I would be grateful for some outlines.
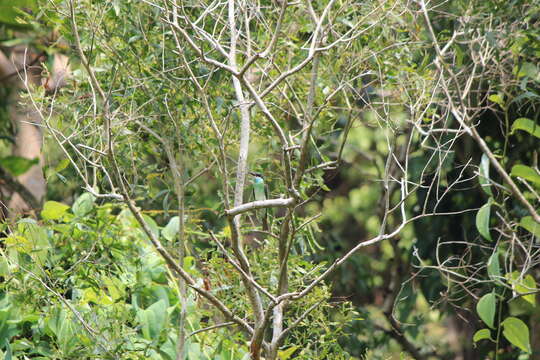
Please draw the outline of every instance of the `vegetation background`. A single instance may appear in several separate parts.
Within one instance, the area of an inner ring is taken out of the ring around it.
[[[14,359],[540,359],[540,312],[537,297],[540,274],[540,174],[538,163],[540,128],[540,1],[281,0],[5,0],[0,3],[0,180],[3,219],[0,243],[0,357]],[[263,175],[268,199],[254,201],[252,172]]]

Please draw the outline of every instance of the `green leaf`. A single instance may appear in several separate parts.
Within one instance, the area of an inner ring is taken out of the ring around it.
[[[540,138],[540,125],[536,124],[533,120],[526,118],[519,118],[512,124],[512,128],[511,133],[513,134],[518,130],[526,131],[530,134],[536,136],[534,137]]]
[[[112,298],[113,302],[116,302],[117,300],[122,298],[125,294],[125,290],[123,285],[121,281],[117,278],[108,278],[108,277],[103,279],[103,281],[106,286],[111,298]]]
[[[6,258],[2,256],[0,256],[0,276],[4,277],[5,278],[9,273],[9,264]]]
[[[142,328],[141,328],[144,338],[148,340],[158,340],[160,334],[164,327],[167,320],[167,309],[166,304],[164,300],[159,300],[146,309],[139,309],[137,312],[137,319]]]
[[[120,9],[119,0],[113,0],[112,4],[115,12],[115,15],[118,16],[120,15]]]
[[[298,346],[292,346],[288,348],[289,349],[279,351],[278,354],[279,359],[282,360],[287,360],[291,358],[291,357],[294,353],[300,347]]]
[[[83,291],[82,301],[85,305],[86,304],[90,302],[94,303],[98,305],[112,305],[114,302],[112,298],[110,297],[103,291],[96,292],[93,288],[88,288]]]
[[[538,74],[538,70],[536,64],[529,62],[524,62],[521,66],[517,75],[520,77],[525,77],[525,76],[532,79],[536,79]]]
[[[493,94],[488,97],[488,99],[491,101],[498,104],[502,108],[504,108],[504,104],[502,96],[498,94]]]
[[[12,360],[12,352],[11,347],[9,343],[10,342],[6,342],[6,354],[4,358],[4,360]]]
[[[540,176],[537,172],[537,171],[530,167],[523,165],[519,164],[514,166],[513,166],[511,170],[511,175],[516,177],[520,177],[524,179],[534,183],[538,185],[540,185]]]
[[[23,44],[31,44],[33,39],[29,37],[20,37],[8,40],[7,40],[0,42],[0,45],[7,47],[12,47]]]
[[[508,316],[512,316],[531,315],[535,312],[535,307],[531,306],[531,304],[523,299],[522,297],[514,297],[508,301]]]
[[[534,293],[530,294],[528,293],[535,292],[537,289],[536,282],[533,276],[529,274],[523,277],[521,273],[517,271],[515,271],[510,274],[505,274],[512,287],[515,292],[519,294],[527,294],[521,297],[535,308],[536,302],[536,298]]]
[[[512,344],[522,350],[528,353],[531,352],[529,336],[529,330],[526,324],[521,320],[517,318],[513,317],[508,317],[502,322],[503,330],[503,334],[506,339]]]
[[[493,196],[493,194],[491,188],[489,173],[489,166],[490,164],[488,156],[484,153],[481,158],[480,166],[479,171],[480,173],[479,182],[482,188],[488,195]]]
[[[491,203],[491,197],[488,202],[480,208],[476,216],[476,225],[477,229],[482,236],[488,240],[492,240],[489,230],[490,211]]]
[[[157,239],[159,236],[159,228],[157,224],[154,219],[149,216],[145,214],[142,215],[142,216],[144,220],[153,234]]]
[[[0,159],[0,166],[6,169],[10,173],[14,176],[18,176],[23,174],[29,170],[32,166],[39,163],[39,159],[37,158],[33,159],[29,159],[21,157],[15,156],[8,156]]]
[[[523,299],[528,302],[534,307],[536,306],[536,296],[534,293],[530,294],[527,293],[536,292],[537,290],[536,282],[534,278],[531,274],[527,274],[523,279],[522,283],[517,286],[516,287],[516,291],[521,294],[529,294],[523,296]]]
[[[173,216],[169,221],[169,222],[162,231],[162,234],[164,238],[170,241],[173,241],[176,235],[178,234],[179,230],[179,216]]]
[[[91,194],[87,192],[85,192],[77,198],[72,207],[72,210],[74,214],[80,217],[81,217],[87,214],[92,210],[95,199],[95,197]]]
[[[27,247],[27,253],[33,258],[36,263],[44,264],[47,258],[50,246],[49,239],[46,228],[40,226],[34,221],[30,219],[22,219],[17,222],[17,229],[19,233],[26,241],[21,242],[21,245]],[[20,240],[21,236],[17,236]]]
[[[493,293],[488,293],[483,296],[479,301],[476,307],[477,312],[481,318],[487,326],[493,329],[494,327],[494,323],[496,308],[496,295]]]
[[[59,202],[53,201],[47,201],[44,205],[43,209],[41,213],[41,217],[46,220],[55,220],[60,219],[69,208],[70,207],[66,205]]]
[[[487,267],[488,276],[493,280],[500,283],[501,275],[500,269],[499,258],[497,249],[495,249],[495,250],[488,260]]]
[[[24,25],[17,21],[17,19],[20,15],[20,11],[26,11],[30,10],[35,11],[36,9],[36,0],[2,0],[0,3],[0,23],[2,23],[13,26],[22,26]]]
[[[139,324],[140,324],[143,337],[147,340],[152,340],[152,338],[150,334],[149,325],[150,327],[151,322],[153,322],[152,313],[144,309],[139,309],[136,314],[136,319]]]
[[[519,225],[537,237],[540,237],[540,224],[537,223],[532,217],[533,216],[527,216],[522,218],[521,219]]]
[[[489,329],[483,328],[485,329],[478,330],[473,336],[473,342],[477,342],[484,339],[488,339],[493,341],[491,337],[491,332]]]
[[[59,172],[65,169],[70,164],[70,160],[66,158],[59,162],[55,168],[55,171],[58,172]]]
[[[176,347],[175,345],[176,341],[176,337],[173,338],[174,334],[169,334],[169,336],[166,342],[159,348],[159,352],[162,357],[163,360],[172,360],[176,359]]]

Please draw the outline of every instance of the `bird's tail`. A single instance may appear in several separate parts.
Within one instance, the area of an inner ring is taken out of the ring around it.
[[[269,232],[268,215],[268,210],[266,207],[264,210],[264,214],[262,217],[262,230],[265,232]]]

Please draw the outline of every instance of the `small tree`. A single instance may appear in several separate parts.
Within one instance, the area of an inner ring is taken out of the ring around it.
[[[74,45],[89,82],[81,72],[69,107],[78,109],[68,125],[43,120],[85,184],[85,189],[97,197],[124,201],[155,247],[178,278],[182,302],[179,320],[178,357],[183,358],[185,342],[185,303],[195,293],[217,309],[228,325],[236,325],[248,336],[252,358],[277,358],[279,349],[300,325],[309,327],[305,321],[329,296],[322,283],[333,271],[362,248],[393,237],[410,221],[405,211],[405,200],[410,195],[404,173],[393,166],[396,139],[391,135],[405,125],[388,118],[389,100],[381,93],[382,106],[370,103],[362,89],[356,88],[371,74],[357,57],[371,58],[357,40],[369,29],[381,25],[370,17],[385,11],[384,7],[331,1],[322,6],[313,4],[219,2],[181,3],[166,1],[133,6],[70,1],[66,10],[72,30],[66,34]],[[388,142],[387,171],[381,174],[386,201],[379,234],[370,240],[361,242],[325,269],[303,261],[306,251],[316,249],[317,220],[321,215],[308,206],[325,188],[323,176],[339,169],[348,135],[358,118],[356,106],[362,100],[379,120]],[[144,211],[156,176],[170,184],[178,217],[171,218],[168,227],[178,229],[175,244],[164,244]],[[209,205],[227,221],[224,228],[219,220],[209,227],[200,226],[189,213],[206,202],[192,193],[195,186],[217,193],[219,201]],[[234,293],[221,298],[212,290],[220,267],[224,266],[223,257],[237,273],[230,280]],[[262,173],[270,190],[268,199],[255,201],[247,195],[251,186],[246,180],[250,171]],[[202,282],[181,265],[187,251],[207,269],[208,278]],[[257,220],[264,211],[270,214],[270,227],[261,229]],[[216,250],[210,254],[198,253],[197,246],[202,240]],[[143,157],[154,158],[154,164],[138,166]],[[248,240],[257,244],[255,249],[246,245]],[[57,112],[64,100],[55,101]],[[292,351],[300,344],[288,344]]]

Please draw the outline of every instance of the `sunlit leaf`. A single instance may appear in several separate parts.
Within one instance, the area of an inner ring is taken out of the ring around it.
[[[122,297],[125,293],[124,287],[123,287],[121,282],[116,278],[112,277],[114,278],[105,278],[104,281],[107,287],[107,289],[113,301],[116,301]]]
[[[18,235],[10,234],[12,235],[10,235],[3,239],[5,243],[5,244],[8,248],[13,247],[19,252],[26,253],[30,253],[33,247],[31,241],[25,237]]]
[[[103,291],[97,292],[92,288],[88,288],[84,290],[83,295],[82,301],[85,303],[91,302],[98,305],[110,305],[114,303],[112,299],[108,296]]]
[[[70,207],[66,205],[59,202],[53,201],[47,201],[44,205],[43,209],[41,212],[41,217],[46,220],[57,220],[59,219],[66,213],[69,208]]]
[[[278,352],[278,356],[280,360],[286,360],[290,359],[292,355],[296,352],[299,347],[300,346],[292,346],[284,350],[282,350]]]
[[[491,101],[499,105],[503,108],[504,108],[504,102],[502,96],[498,94],[493,94],[488,97],[488,99]]]
[[[59,172],[65,169],[70,164],[70,160],[66,158],[64,159],[58,163],[56,167],[55,166],[55,171],[58,172]]]
[[[535,293],[537,290],[536,282],[534,278],[530,273],[524,276],[518,271],[515,271],[510,274],[506,274],[506,276],[512,286],[514,291],[519,294],[528,294],[521,297],[533,306],[536,306],[536,297]]]

